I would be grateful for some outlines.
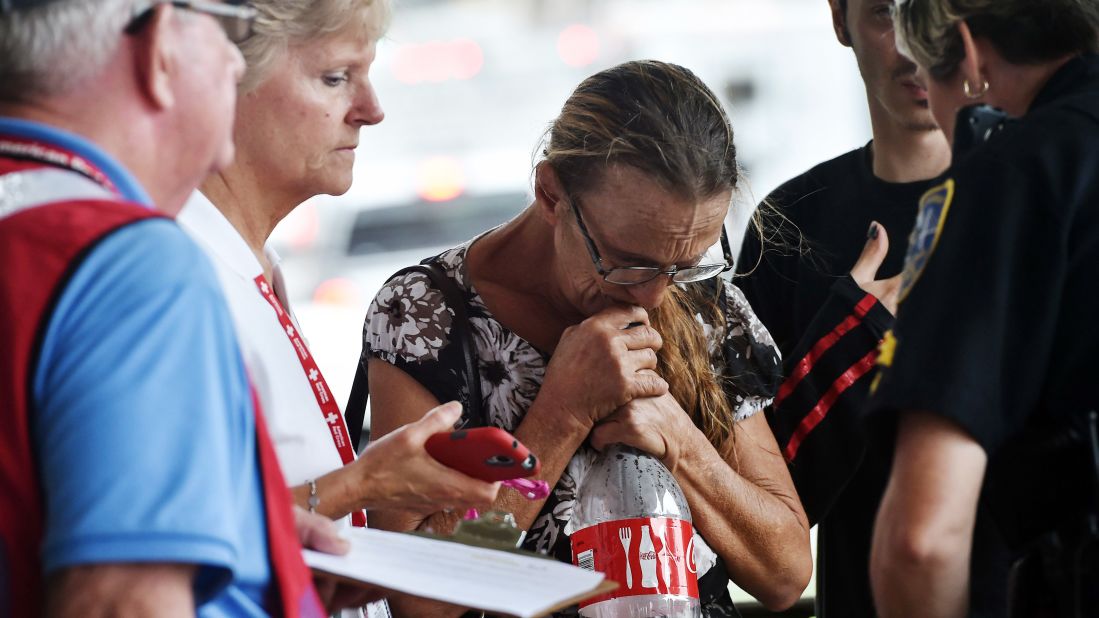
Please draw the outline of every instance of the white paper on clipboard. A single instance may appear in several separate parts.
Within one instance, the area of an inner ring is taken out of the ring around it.
[[[370,529],[354,528],[343,532],[352,545],[349,553],[340,557],[304,549],[305,562],[315,570],[417,596],[521,618],[535,618],[614,587],[612,583],[604,582],[603,574],[582,569],[560,562],[411,535]]]

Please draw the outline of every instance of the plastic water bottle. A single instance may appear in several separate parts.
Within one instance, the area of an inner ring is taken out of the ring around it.
[[[580,567],[602,572],[620,585],[617,590],[581,603],[580,616],[591,618],[692,618],[701,616],[696,567],[693,554],[694,537],[689,508],[681,489],[668,469],[650,455],[629,447],[617,445],[605,450],[597,459],[579,490],[571,527],[573,563]]]

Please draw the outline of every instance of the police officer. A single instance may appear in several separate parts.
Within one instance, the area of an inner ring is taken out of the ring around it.
[[[994,570],[975,549],[974,538],[996,533],[1025,550],[1012,524],[997,516],[998,528],[976,513],[983,494],[1003,486],[1055,488],[1049,494],[1070,503],[1086,488],[1087,465],[1050,468],[1059,446],[1028,460],[1015,456],[1016,472],[1004,472],[996,463],[1012,446],[1069,425],[1099,405],[1099,332],[1094,323],[1099,313],[1099,62],[1096,51],[1099,4],[1092,0],[900,0],[896,17],[899,44],[926,73],[932,111],[956,150],[945,180],[922,197],[903,272],[897,323],[883,343],[879,362],[884,365],[871,406],[871,422],[896,426],[896,452],[890,479],[875,526],[870,575],[880,616],[964,616],[977,611],[966,598],[971,577],[1000,577],[1003,590],[1008,588],[1006,574]],[[984,122],[985,112],[963,109],[977,102],[1001,108],[1009,120]],[[1034,512],[1052,514],[1050,526],[1060,526],[1075,515],[1055,503]],[[1013,501],[1016,510],[1025,508],[1032,497]],[[1094,570],[1084,588],[1096,591]],[[976,141],[966,153],[958,147]]]

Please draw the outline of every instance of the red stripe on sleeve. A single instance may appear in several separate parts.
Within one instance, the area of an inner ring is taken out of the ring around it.
[[[830,387],[800,423],[784,449],[784,455],[788,461],[793,461],[802,442],[809,434],[825,417],[830,409],[843,392],[856,382],[873,367],[879,351],[875,349],[869,352],[862,358],[836,379]]]
[[[773,406],[777,409],[784,399],[788,397],[812,369],[817,360],[847,333],[860,324],[862,320],[877,301],[876,297],[868,293],[857,303],[853,314],[849,316],[826,335],[816,342],[810,350],[797,364],[791,373],[782,384],[776,397]]]

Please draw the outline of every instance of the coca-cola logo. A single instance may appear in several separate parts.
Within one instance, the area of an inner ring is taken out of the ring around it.
[[[619,585],[618,589],[580,603],[584,607],[611,599],[654,594],[698,598],[697,571],[693,560],[694,536],[690,522],[655,517],[614,520],[578,530],[571,537],[574,564],[602,573]]]

